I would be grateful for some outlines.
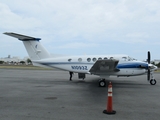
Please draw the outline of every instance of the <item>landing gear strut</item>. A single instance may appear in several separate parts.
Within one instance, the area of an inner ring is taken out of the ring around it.
[[[99,82],[99,87],[105,87],[106,86],[106,82],[105,79],[101,79]]]

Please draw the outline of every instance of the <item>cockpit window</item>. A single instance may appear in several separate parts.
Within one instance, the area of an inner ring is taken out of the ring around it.
[[[127,59],[127,57],[122,57],[122,60],[126,61]]]
[[[125,56],[121,58],[123,59],[121,60],[126,61],[132,61],[137,60],[133,58],[128,56]]]
[[[128,56],[128,61],[132,61],[137,60],[133,58]]]

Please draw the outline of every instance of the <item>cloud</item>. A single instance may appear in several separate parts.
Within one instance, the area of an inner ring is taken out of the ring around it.
[[[3,4],[0,3],[0,13],[1,29],[21,29],[21,30],[25,29],[23,30],[28,29],[32,29],[38,26],[40,26],[41,22],[36,19],[32,17],[27,17],[19,15],[11,11],[9,7],[7,5]]]
[[[70,48],[68,49],[82,49],[87,48],[88,49],[92,47],[97,47],[98,45],[93,43],[87,44],[88,43],[84,43],[78,42],[80,43],[74,42],[75,43],[71,43],[59,46],[58,48],[62,49],[61,48],[66,49]]]
[[[0,15],[1,27],[0,29],[1,33],[8,31],[22,33],[31,36],[40,37],[44,40],[42,42],[51,50],[53,49],[47,46],[55,45],[62,49],[76,49],[77,46],[81,46],[85,52],[88,46],[92,52],[99,51],[98,47],[103,44],[107,45],[108,44],[123,44],[118,46],[117,46],[121,52],[126,51],[122,45],[126,45],[126,49],[133,44],[135,45],[137,44],[141,46],[146,46],[146,50],[151,42],[156,44],[159,40],[160,22],[160,6],[159,8],[160,1],[158,0],[151,1],[141,0],[127,1],[129,0],[100,0],[102,1],[92,0],[87,1],[85,0],[78,1],[72,0],[26,0],[14,0],[14,5],[12,0],[1,0],[0,5]],[[114,47],[110,47],[110,51],[114,51]],[[102,50],[104,51],[108,51],[107,47]],[[138,49],[136,46],[132,49]],[[7,36],[5,39],[9,39]],[[0,43],[3,43],[2,39]]]

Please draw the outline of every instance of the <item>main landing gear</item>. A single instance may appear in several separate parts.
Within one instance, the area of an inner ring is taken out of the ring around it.
[[[105,79],[101,79],[100,81],[99,79],[99,87],[105,87],[106,86],[106,82]]]

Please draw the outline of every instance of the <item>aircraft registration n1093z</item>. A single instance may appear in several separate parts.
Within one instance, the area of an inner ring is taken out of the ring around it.
[[[139,61],[130,57],[127,55],[95,55],[75,56],[54,57],[53,57],[49,54],[45,48],[41,45],[40,40],[42,39],[38,38],[32,37],[15,33],[7,32],[4,33],[4,34],[17,38],[21,41],[22,41],[25,47],[34,66],[39,66],[43,67],[56,68],[67,71],[75,73],[78,73],[79,77],[80,78],[84,79],[86,74],[96,75],[100,76],[101,80],[99,82],[99,86],[102,87],[106,86],[106,84],[105,79],[109,77],[110,76],[125,76],[127,77],[132,76],[136,76],[140,75],[147,74],[147,78],[151,85],[155,85],[156,84],[156,80],[155,80],[153,75],[154,71],[158,68],[156,66],[150,63],[150,53],[148,50],[148,57],[147,62]]]

